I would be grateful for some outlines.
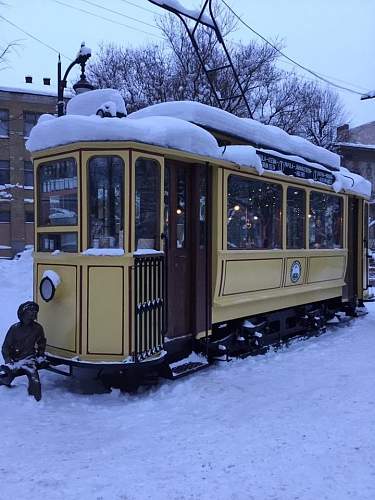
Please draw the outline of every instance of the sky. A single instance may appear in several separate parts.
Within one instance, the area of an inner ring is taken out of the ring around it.
[[[34,83],[41,84],[43,77],[50,77],[56,82],[57,52],[61,51],[64,70],[75,56],[82,40],[91,48],[94,56],[101,42],[111,42],[125,46],[139,46],[149,42],[160,41],[160,32],[156,26],[156,18],[165,11],[146,0],[39,0],[1,0],[0,5],[0,45],[16,42],[14,50],[9,54],[7,65],[0,70],[0,85],[16,87],[22,83],[25,75],[32,75]],[[270,0],[226,0],[245,22],[268,39],[282,41],[285,53],[291,58],[336,83],[353,89],[361,93],[375,89],[375,32],[374,28],[375,4],[373,0]],[[348,113],[348,121],[352,127],[375,119],[375,99],[362,101],[359,95],[340,90],[339,92]],[[241,24],[232,36],[235,41],[259,38]],[[199,0],[179,0],[189,8],[199,6]],[[289,61],[281,60],[279,65],[288,70],[295,68]],[[4,20],[4,18],[28,33],[24,33]],[[307,80],[315,78],[305,72],[301,72]],[[38,38],[44,45],[28,35]],[[116,11],[109,12],[100,7]]]

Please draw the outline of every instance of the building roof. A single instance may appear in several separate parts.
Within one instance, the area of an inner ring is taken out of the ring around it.
[[[0,86],[0,92],[18,93],[27,94],[38,95],[52,97],[57,99],[57,89],[55,85],[38,85],[25,83],[21,83],[14,87],[4,86]],[[69,89],[65,89],[64,97],[71,98],[74,94]]]

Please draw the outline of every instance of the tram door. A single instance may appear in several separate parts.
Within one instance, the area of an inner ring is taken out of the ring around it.
[[[170,338],[199,333],[209,328],[210,280],[210,262],[211,248],[208,223],[209,192],[208,187],[208,170],[206,166],[195,165],[174,161],[166,161],[165,167],[165,225],[164,229],[167,261],[167,283],[168,287],[167,296],[167,336]]]
[[[360,237],[359,228],[359,200],[354,197],[350,196],[348,200],[348,255],[346,275],[345,280],[346,284],[345,291],[345,297],[350,301],[355,300],[358,296],[358,242]]]

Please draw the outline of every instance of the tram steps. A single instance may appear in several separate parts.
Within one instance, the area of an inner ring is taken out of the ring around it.
[[[172,380],[181,378],[201,370],[209,367],[209,364],[207,360],[204,356],[191,353],[188,357],[176,362],[169,365],[169,369],[166,377]]]
[[[209,367],[209,363],[193,362],[186,362],[188,363],[181,364],[178,366],[171,368],[171,372],[172,376],[171,379],[178,379],[188,375]]]

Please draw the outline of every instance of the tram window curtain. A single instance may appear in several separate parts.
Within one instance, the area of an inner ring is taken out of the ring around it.
[[[343,202],[341,197],[324,193],[312,191],[310,194],[309,232],[309,246],[313,249],[327,249],[342,248],[343,244]]]
[[[89,246],[92,248],[123,248],[124,244],[124,164],[122,159],[117,156],[99,156],[89,159]]]
[[[287,188],[287,220],[286,222],[287,226],[286,230],[287,242],[287,249],[305,249],[305,237],[306,195],[304,190],[292,187]]]
[[[136,250],[147,249],[159,249],[160,221],[160,166],[158,162],[154,160],[143,158],[138,158],[135,164],[135,228]]]
[[[227,224],[227,247],[229,250],[254,249],[280,249],[282,246],[282,187],[277,184],[261,181],[249,179],[231,174],[228,179]]]
[[[38,172],[39,206],[39,218],[38,222],[40,226],[56,226],[77,225],[78,220],[77,166],[74,158],[53,161],[40,165]]]

